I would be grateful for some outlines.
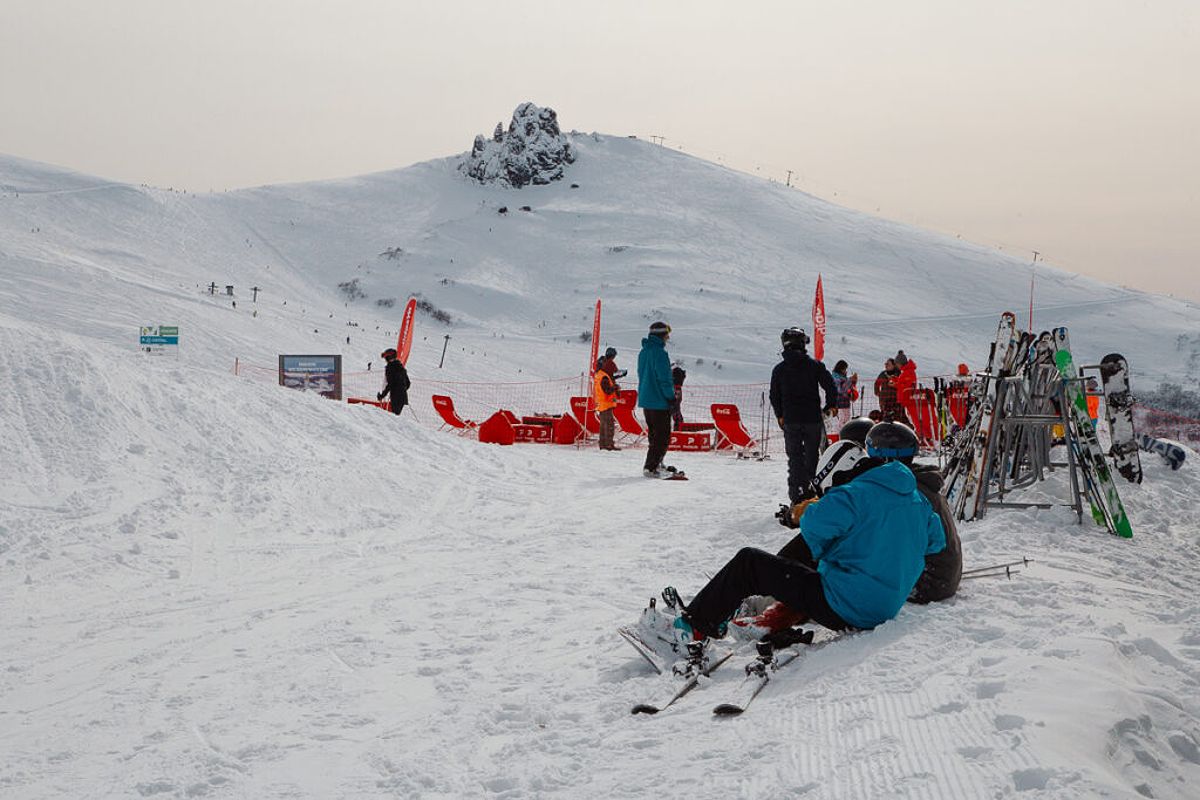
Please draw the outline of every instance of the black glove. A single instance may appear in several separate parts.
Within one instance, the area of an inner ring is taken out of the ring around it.
[[[378,401],[382,401],[385,395],[381,392],[377,394],[377,399]]]

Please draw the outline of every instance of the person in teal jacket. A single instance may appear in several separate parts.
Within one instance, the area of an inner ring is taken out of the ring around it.
[[[680,643],[723,635],[726,622],[747,596],[770,595],[802,616],[833,630],[872,628],[895,617],[905,602],[925,568],[925,556],[943,551],[947,542],[939,515],[919,491],[913,472],[901,460],[916,454],[916,437],[905,427],[911,439],[911,453],[893,448],[872,450],[869,433],[867,451],[878,463],[844,484],[826,490],[820,500],[810,504],[800,520],[800,537],[810,553],[789,559],[749,547],[741,549],[672,621],[672,633]]]
[[[661,464],[670,442],[672,408],[675,402],[675,391],[671,371],[670,359],[665,348],[671,329],[667,323],[659,321],[652,324],[647,337],[643,338],[637,364],[638,382],[638,407],[642,408],[647,430],[648,446],[643,472],[646,477],[666,478],[668,470]]]

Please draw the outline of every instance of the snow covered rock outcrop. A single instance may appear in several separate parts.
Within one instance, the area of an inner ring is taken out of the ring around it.
[[[490,141],[480,135],[476,137],[470,154],[460,167],[467,175],[483,184],[498,184],[518,188],[531,184],[543,185],[562,178],[565,165],[574,162],[575,156],[566,137],[560,131],[555,110],[526,102],[516,108],[507,131],[498,123]]]

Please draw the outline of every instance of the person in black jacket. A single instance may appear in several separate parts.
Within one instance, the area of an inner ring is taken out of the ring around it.
[[[779,425],[783,430],[788,463],[788,494],[792,504],[799,503],[808,493],[825,434],[823,415],[836,412],[836,389],[832,376],[822,362],[813,359],[805,352],[809,338],[802,329],[793,327],[782,331],[782,361],[773,368],[770,386],[770,401]],[[825,391],[823,406],[818,389]]]
[[[390,348],[381,353],[381,357],[386,361],[385,374],[385,388],[377,395],[377,399],[382,402],[390,393],[390,409],[393,414],[399,415],[408,401],[408,390],[411,384],[404,364],[399,360],[395,349]]]

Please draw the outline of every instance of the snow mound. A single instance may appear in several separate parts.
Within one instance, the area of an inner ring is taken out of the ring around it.
[[[498,122],[491,141],[477,134],[471,153],[461,166],[462,172],[484,185],[498,184],[518,189],[530,184],[544,185],[563,178],[565,165],[573,163],[575,156],[567,139],[560,131],[555,110],[526,102],[516,108],[507,131]]]

